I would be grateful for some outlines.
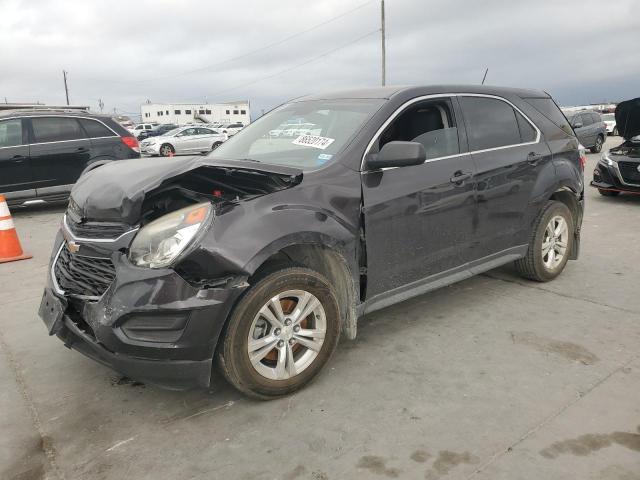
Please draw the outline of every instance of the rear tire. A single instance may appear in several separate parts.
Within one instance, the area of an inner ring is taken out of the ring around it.
[[[547,282],[557,277],[563,270],[570,255],[574,240],[574,222],[571,212],[564,203],[556,201],[550,201],[541,211],[534,225],[525,257],[516,261],[514,265],[521,276],[528,279],[541,282]]]
[[[326,278],[311,269],[299,267],[280,269],[265,276],[249,289],[236,306],[231,314],[216,353],[219,367],[226,379],[237,389],[248,396],[265,400],[289,394],[302,388],[316,376],[332,355],[338,342],[340,330],[339,308],[333,288]]]
[[[216,149],[221,145],[223,145],[221,144],[223,143],[218,141],[213,144],[211,149],[212,151]]]
[[[610,197],[614,197],[619,195],[620,193],[619,191],[615,191],[609,190],[598,189],[598,192],[603,196]]]
[[[599,135],[598,136],[595,145],[592,147],[590,149],[592,153],[597,153],[601,152],[603,144],[604,144],[604,140],[603,136]]]
[[[613,132],[612,131],[613,136],[618,136],[619,134],[618,135],[618,131],[617,127],[614,127]]]

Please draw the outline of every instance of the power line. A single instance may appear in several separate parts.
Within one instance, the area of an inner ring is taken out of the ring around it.
[[[226,60],[195,69],[160,77],[149,78],[145,79],[128,81],[116,81],[112,83],[130,84],[143,83],[174,78],[191,74],[204,72],[217,67],[228,64],[264,51],[287,42],[293,39],[322,27],[365,7],[377,0],[370,0],[354,8],[307,29],[293,34],[278,41],[266,45],[256,49]]]
[[[380,33],[380,29],[376,29],[366,34],[359,37],[347,43],[318,55],[298,64],[273,74],[268,75],[234,87],[216,92],[210,95],[215,96],[220,95],[237,89],[246,87],[291,71],[325,57],[354,44],[372,35]]]

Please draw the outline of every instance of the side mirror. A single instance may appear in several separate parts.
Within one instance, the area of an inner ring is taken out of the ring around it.
[[[583,127],[583,123],[579,122],[576,122],[573,126],[574,129],[578,128],[582,128]]]
[[[377,155],[367,160],[367,165],[368,169],[377,169],[395,167],[409,166],[422,164],[426,159],[426,151],[424,147],[421,143],[415,142],[397,141],[393,141],[384,145]]]

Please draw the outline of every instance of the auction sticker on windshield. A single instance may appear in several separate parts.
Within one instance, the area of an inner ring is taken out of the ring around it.
[[[306,146],[320,149],[324,150],[333,143],[335,139],[324,137],[312,135],[301,135],[291,142],[296,145],[302,146]]]

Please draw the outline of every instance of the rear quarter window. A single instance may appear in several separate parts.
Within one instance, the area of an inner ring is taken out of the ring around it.
[[[97,121],[89,119],[79,119],[82,126],[87,133],[90,138],[94,138],[115,136],[114,132],[101,123]]]
[[[554,99],[548,97],[546,98],[524,98],[522,99],[533,107],[544,116],[567,134],[573,136],[573,130],[568,120],[553,100]]]

